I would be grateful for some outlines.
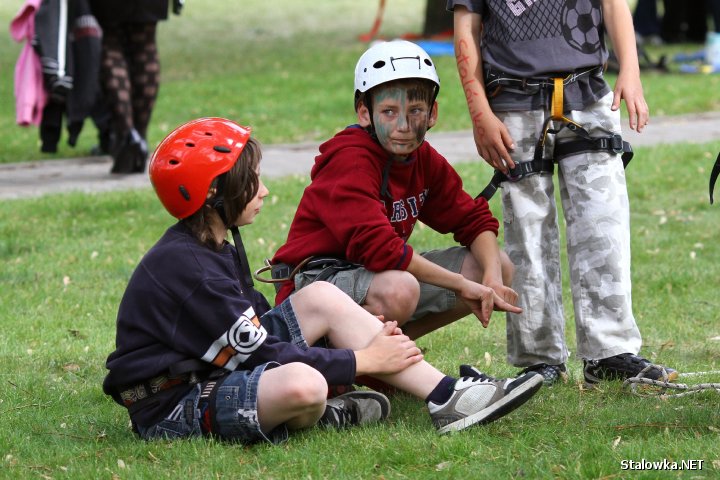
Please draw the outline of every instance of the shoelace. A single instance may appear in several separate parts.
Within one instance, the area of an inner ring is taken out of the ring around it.
[[[357,414],[354,408],[350,407],[339,407],[328,403],[326,412],[321,420],[321,422],[329,426],[333,426],[337,428],[344,428],[357,423]]]
[[[544,376],[552,375],[553,379],[559,377],[562,371],[561,366],[559,365],[552,365],[543,363],[529,367],[524,368],[526,369],[521,370],[520,374],[524,374],[530,372],[536,372],[540,373]],[[549,372],[548,375],[543,374],[542,372]]]
[[[473,379],[473,381],[477,380],[481,381],[490,382],[499,381],[494,377],[490,376],[480,371],[476,368],[472,366],[468,365],[460,365],[460,373],[461,377]]]

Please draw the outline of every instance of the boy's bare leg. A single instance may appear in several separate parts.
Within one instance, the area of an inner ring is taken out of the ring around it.
[[[333,285],[325,282],[315,282],[292,295],[293,308],[304,336],[309,343],[313,343],[323,336],[327,337],[335,348],[349,348],[355,351],[363,350],[376,340],[383,329],[383,322],[358,305]],[[404,391],[424,400],[445,375],[423,360],[406,362],[408,366],[397,373],[388,374],[374,373],[372,375]],[[381,361],[389,370],[403,363],[402,359],[388,358]]]
[[[290,363],[264,371],[258,383],[258,418],[262,431],[267,433],[283,423],[291,430],[306,428],[316,424],[325,411],[328,387],[324,378],[317,370],[303,363]]]

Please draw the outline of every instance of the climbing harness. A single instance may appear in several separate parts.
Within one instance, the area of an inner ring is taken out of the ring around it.
[[[257,270],[253,277],[260,282],[273,284],[277,292],[282,288],[280,284],[294,279],[297,274],[307,271],[316,270],[320,271],[315,277],[313,281],[321,281],[325,280],[337,272],[359,267],[362,265],[342,259],[333,257],[312,256],[304,259],[297,266],[293,266],[282,263],[272,264],[269,259],[265,259],[265,266]],[[261,275],[268,271],[271,273],[271,279],[263,278]]]
[[[694,385],[689,385],[682,383],[672,383],[667,381],[668,375],[664,367],[657,365],[647,365],[637,376],[626,379],[623,383],[623,388],[629,389],[634,395],[642,397],[680,397],[709,390],[713,390],[720,393],[720,383],[702,383]],[[655,380],[645,377],[645,373],[653,369],[659,369],[662,373],[662,380]],[[706,372],[683,373],[683,377],[699,376],[715,374],[720,374],[720,371],[710,371]]]
[[[717,179],[720,174],[720,153],[718,153],[718,156],[713,167],[710,178],[709,185],[709,190],[710,204],[713,204],[713,193],[715,185]]]
[[[584,127],[565,116],[563,112],[564,98],[564,86],[577,81],[581,78],[594,75],[602,75],[602,66],[573,73],[563,77],[541,78],[517,78],[489,70],[486,81],[486,88],[492,97],[501,91],[533,95],[546,88],[552,88],[550,115],[543,123],[542,134],[536,144],[532,161],[516,162],[515,166],[506,174],[496,169],[490,182],[478,196],[490,200],[503,181],[515,182],[530,175],[541,173],[554,173],[554,164],[567,156],[594,151],[604,151],[622,155],[623,164],[625,168],[632,158],[633,152],[630,144],[622,139],[621,135],[603,129],[608,135],[599,137],[590,135]],[[575,134],[577,138],[570,140],[562,140],[555,143],[553,158],[543,158],[544,147],[548,134],[557,135],[565,127]],[[551,128],[551,122],[560,122],[559,128]]]

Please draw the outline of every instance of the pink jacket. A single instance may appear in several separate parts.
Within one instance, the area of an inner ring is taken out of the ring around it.
[[[13,39],[18,42],[25,42],[15,67],[14,86],[16,101],[16,123],[21,126],[40,125],[43,109],[47,102],[47,94],[44,86],[41,65],[39,57],[31,45],[35,30],[35,14],[42,0],[28,0],[10,24],[10,32]]]

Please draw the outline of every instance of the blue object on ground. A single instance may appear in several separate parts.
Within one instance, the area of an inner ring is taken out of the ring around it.
[[[454,55],[454,47],[452,41],[443,41],[423,40],[419,40],[414,42],[422,48],[431,56],[437,56]]]

